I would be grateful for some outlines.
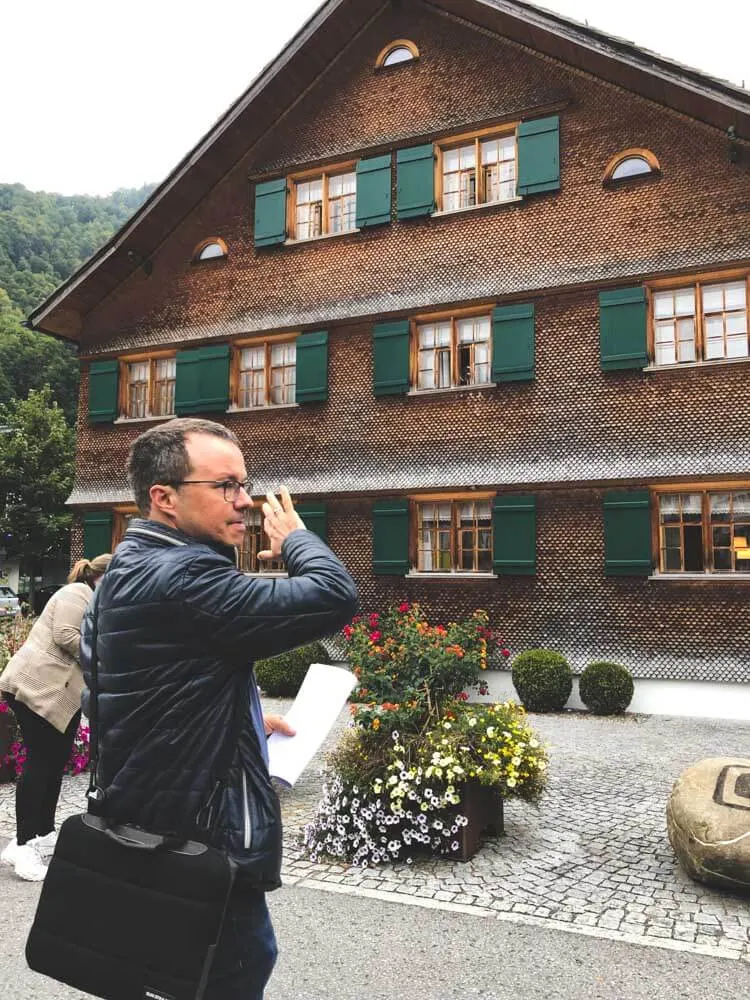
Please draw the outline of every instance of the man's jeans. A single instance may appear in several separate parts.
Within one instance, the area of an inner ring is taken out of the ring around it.
[[[230,899],[216,955],[211,970],[204,1000],[262,1000],[264,988],[270,976],[277,957],[277,947],[264,893],[242,890],[233,893]]]

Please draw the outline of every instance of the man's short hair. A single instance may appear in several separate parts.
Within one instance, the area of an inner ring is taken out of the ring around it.
[[[208,434],[230,441],[239,447],[239,441],[234,433],[221,424],[207,420],[195,418],[178,418],[152,428],[139,436],[131,446],[128,458],[128,478],[134,493],[136,503],[142,516],[148,517],[151,506],[150,488],[154,485],[177,485],[190,475],[191,467],[185,441],[187,434]]]

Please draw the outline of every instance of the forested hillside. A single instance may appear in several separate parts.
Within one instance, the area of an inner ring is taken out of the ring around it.
[[[20,184],[0,184],[0,405],[15,399],[25,399],[30,389],[38,389],[48,382],[69,423],[74,421],[79,367],[72,347],[47,336],[23,329],[21,322],[27,314],[74,272],[128,220],[152,190],[153,186],[119,190],[107,197],[69,196],[29,191]]]

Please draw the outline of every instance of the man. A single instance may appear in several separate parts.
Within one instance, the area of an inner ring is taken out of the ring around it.
[[[90,679],[91,635],[95,617],[98,666],[100,753],[97,779],[105,797],[99,811],[111,820],[136,824],[158,833],[209,830],[204,839],[225,851],[239,867],[205,1000],[259,1000],[276,958],[276,944],[263,894],[280,885],[281,829],[278,802],[268,777],[266,734],[273,729],[290,732],[280,717],[263,717],[251,662],[319,638],[342,627],[356,613],[357,590],[345,567],[319,538],[305,529],[285,488],[263,504],[264,528],[271,545],[262,558],[284,557],[289,579],[249,578],[235,568],[235,547],[242,543],[252,487],[236,437],[222,425],[199,419],[175,419],[147,431],[131,445],[128,474],[143,519],[133,519],[101,583],[84,626],[82,654],[87,683]],[[229,740],[237,740],[228,775],[217,775]]]

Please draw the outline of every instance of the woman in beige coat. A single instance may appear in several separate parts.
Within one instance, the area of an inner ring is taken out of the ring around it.
[[[84,681],[79,664],[80,632],[83,617],[96,585],[110,563],[111,555],[103,554],[92,560],[78,560],[68,578],[69,582],[51,597],[23,645],[11,659],[0,677],[0,690],[16,716],[27,751],[24,770],[16,785],[16,813],[17,835],[0,855],[0,860],[14,867],[17,875],[26,880],[41,881],[46,873],[45,860],[52,854],[56,837],[54,823],[64,768],[70,756],[81,713],[80,702]]]

